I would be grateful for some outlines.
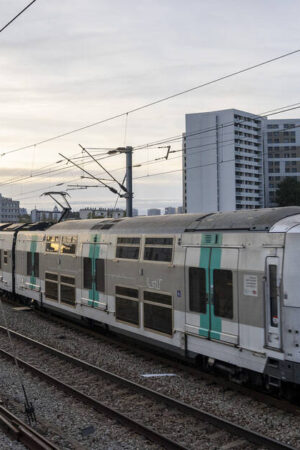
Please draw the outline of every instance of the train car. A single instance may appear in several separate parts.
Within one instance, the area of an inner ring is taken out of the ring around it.
[[[18,232],[16,247],[16,292],[34,300],[45,307],[66,315],[98,323],[118,332],[187,357],[196,358],[202,365],[219,367],[241,382],[249,379],[262,380],[269,386],[280,386],[283,381],[300,385],[300,278],[298,273],[300,248],[300,207],[280,208],[205,214],[195,214],[109,219],[98,219],[61,222],[40,233]],[[37,252],[39,256],[37,275],[35,256]]]
[[[43,273],[40,267],[40,262],[41,258],[40,255],[44,253],[45,245],[45,231],[30,230],[21,230],[18,234],[16,242],[15,257],[16,262],[15,265],[15,294],[27,297],[40,303],[42,302],[42,275]]]

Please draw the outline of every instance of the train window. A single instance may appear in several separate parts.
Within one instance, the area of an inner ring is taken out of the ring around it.
[[[120,321],[127,322],[131,324],[139,326],[139,306],[138,291],[139,290],[121,286],[116,286],[116,319]]]
[[[118,237],[117,241],[116,256],[117,258],[132,259],[138,259],[139,257],[140,243],[140,238],[134,237]]]
[[[202,313],[206,313],[207,305],[206,307],[207,302],[206,285],[206,274],[205,269],[201,268],[191,267],[189,269],[189,305],[190,311]]]
[[[146,238],[145,241],[144,256],[144,260],[154,261],[167,262],[172,262],[173,244],[173,238],[163,237],[156,238],[152,237],[150,238]]]
[[[38,277],[39,275],[39,255],[40,254],[36,253],[27,252],[27,275],[30,276]]]
[[[58,275],[56,274],[45,272],[45,296],[48,298],[53,300],[58,301]]]
[[[87,257],[86,256],[83,260],[84,264],[84,271],[83,273],[84,279],[83,286],[84,284],[84,289],[92,289],[92,280],[93,282],[92,275],[92,259]]]
[[[7,252],[5,249],[4,254],[3,260],[4,264],[8,264],[8,250]]]
[[[277,291],[277,266],[273,264],[274,265],[269,265],[269,290],[270,312],[270,318],[271,326],[274,327],[278,327],[278,312]]]
[[[172,335],[172,299],[171,295],[148,291],[144,291],[144,327],[147,329],[157,331],[165,334]]]
[[[213,272],[214,296],[214,312],[216,316],[232,319],[233,317],[233,290],[232,275],[232,271],[228,270],[216,269]]]
[[[46,252],[53,253],[57,253],[59,250],[60,240],[59,236],[47,236],[46,243]]]
[[[74,306],[75,304],[76,296],[75,281],[75,277],[65,276],[61,275],[60,292],[60,298],[61,302],[70,305]]]
[[[170,295],[164,294],[157,292],[145,291],[144,294],[144,300],[149,301],[156,303],[160,303],[166,305],[172,305],[172,298]]]
[[[138,291],[137,289],[121,286],[116,286],[116,294],[119,295],[125,296],[133,298],[138,299]]]
[[[62,238],[61,249],[61,253],[66,254],[75,254],[76,252],[77,236],[63,236]]]
[[[105,260],[103,259],[96,259],[96,290],[100,292],[104,292],[105,290]]]
[[[75,284],[75,280],[74,277],[67,276],[61,275],[61,280],[60,278],[61,283],[64,283],[72,285]]]
[[[0,248],[0,270],[2,267],[2,251]]]

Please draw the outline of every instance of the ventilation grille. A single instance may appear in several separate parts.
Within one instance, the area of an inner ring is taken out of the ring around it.
[[[94,225],[91,229],[94,230],[98,230],[102,229],[105,230],[109,229],[114,225],[124,219],[114,219],[112,220],[103,220],[103,221],[99,223]]]
[[[207,234],[203,236],[203,243],[206,244],[211,244],[212,242],[212,236],[211,234]]]

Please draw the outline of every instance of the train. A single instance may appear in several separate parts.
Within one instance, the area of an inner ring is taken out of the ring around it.
[[[288,207],[226,212],[170,215],[113,219],[109,218],[66,221],[55,224],[40,223],[30,224],[0,224],[0,288],[3,293],[26,299],[40,308],[91,324],[95,324],[184,358],[193,359],[205,368],[218,368],[225,371],[234,380],[241,383],[252,381],[263,384],[269,389],[280,389],[284,386],[298,387],[300,383],[300,207]]]

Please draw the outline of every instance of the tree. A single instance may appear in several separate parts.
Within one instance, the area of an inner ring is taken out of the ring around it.
[[[19,222],[24,223],[29,223],[31,222],[31,218],[30,215],[26,214],[22,215],[20,215],[19,218]]]
[[[280,206],[300,206],[300,184],[295,177],[285,177],[279,184],[276,193],[276,203]]]

